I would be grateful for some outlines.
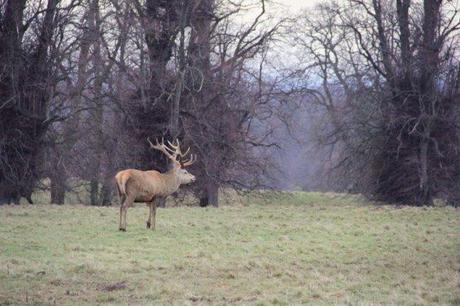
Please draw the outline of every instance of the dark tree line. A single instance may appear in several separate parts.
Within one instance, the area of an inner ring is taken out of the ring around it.
[[[322,124],[319,134],[320,143],[330,147],[331,169],[338,172],[339,184],[348,189],[368,194],[375,199],[393,203],[405,203],[419,205],[432,204],[435,197],[441,198],[452,204],[458,205],[460,200],[460,136],[459,132],[460,98],[459,84],[460,80],[459,43],[460,18],[454,2],[435,0],[413,1],[350,0],[342,4],[331,2],[318,6],[315,17],[311,14],[302,19],[306,31],[297,36],[296,41],[306,49],[313,60],[304,72],[309,73],[318,73],[321,85],[307,93],[328,118]]]
[[[200,199],[202,205],[218,205],[218,187],[228,185],[236,187],[252,188],[263,185],[262,176],[270,162],[259,156],[260,148],[269,148],[275,145],[267,136],[271,133],[269,125],[260,128],[268,117],[259,113],[264,109],[276,108],[276,102],[268,97],[273,96],[273,87],[265,76],[266,53],[280,23],[268,23],[264,0],[252,4],[260,13],[248,25],[235,22],[236,16],[244,11],[243,3],[223,3],[211,0],[138,1],[95,0],[55,1],[2,0],[0,9],[1,41],[1,105],[0,196],[3,200],[18,202],[20,197],[30,198],[32,191],[41,188],[50,189],[52,203],[64,204],[66,193],[76,188],[79,182],[89,182],[90,204],[103,205],[112,202],[113,174],[122,168],[167,169],[166,161],[149,149],[146,138],[179,139],[200,157],[193,171],[199,176],[199,182],[192,190]],[[50,181],[43,187],[44,177]]]
[[[113,176],[119,169],[130,168],[167,170],[167,161],[149,149],[146,138],[181,139],[181,143],[199,156],[191,171],[199,178],[190,189],[204,205],[218,205],[219,188],[228,186],[245,189],[266,187],[270,175],[279,175],[269,157],[294,132],[279,133],[280,125],[289,130],[301,120],[295,106],[306,101],[312,113],[307,117],[320,146],[321,165],[329,182],[322,188],[364,193],[375,199],[393,203],[431,204],[436,197],[458,206],[460,199],[460,110],[459,17],[456,2],[436,0],[357,0],[323,2],[298,18],[275,20],[268,15],[266,1],[166,0],[42,0],[0,0],[0,202],[18,202],[22,196],[31,200],[32,191],[49,189],[52,203],[63,204],[69,192],[84,187],[89,191],[89,199],[77,200],[105,206],[113,201]],[[301,60],[298,64],[289,54],[294,53]],[[245,16],[248,6],[253,10],[251,17]],[[291,168],[281,160],[280,167]],[[293,42],[288,51],[286,41]]]
[[[48,113],[50,102],[55,96],[57,80],[56,68],[61,64],[62,58],[58,52],[65,26],[65,19],[72,11],[77,3],[73,0],[61,6],[58,0],[51,0],[37,8],[29,6],[26,0],[17,1],[2,1],[0,19],[0,96],[2,97],[0,105],[0,132],[2,136],[0,142],[0,198],[9,201],[18,201],[21,196],[26,197],[31,202],[30,196],[39,179],[40,164],[45,144],[45,135],[54,120]]]

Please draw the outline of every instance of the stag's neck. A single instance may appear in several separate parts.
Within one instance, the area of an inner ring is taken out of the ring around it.
[[[177,191],[180,185],[180,180],[176,173],[174,169],[172,169],[162,174],[164,181],[164,196],[167,196]]]

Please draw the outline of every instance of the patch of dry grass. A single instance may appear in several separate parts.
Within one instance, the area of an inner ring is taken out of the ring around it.
[[[128,211],[128,232],[118,232],[118,207],[91,207],[79,205],[0,206],[0,304],[239,304],[411,304],[460,304],[460,210],[449,207],[423,208],[405,207],[371,206],[356,198],[316,193],[291,193],[256,197],[249,195],[238,198],[237,205],[227,205],[217,209],[182,207],[160,209],[157,214],[157,231],[144,229],[148,211],[144,205],[138,205]]]

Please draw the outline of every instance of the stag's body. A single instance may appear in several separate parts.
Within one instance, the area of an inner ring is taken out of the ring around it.
[[[127,169],[117,173],[115,177],[120,195],[127,195],[131,194],[135,195],[134,202],[149,202],[156,196],[160,196],[164,197],[176,192],[180,185],[180,180],[174,174],[172,170],[165,173],[161,173],[155,170],[143,171],[135,169]]]
[[[146,202],[150,209],[149,218],[147,222],[147,228],[155,229],[156,204],[155,199],[162,197],[166,197],[177,191],[181,184],[187,184],[194,181],[195,177],[182,168],[193,163],[193,158],[185,163],[178,162],[176,159],[178,155],[185,156],[180,151],[179,144],[173,146],[175,153],[171,155],[165,148],[163,142],[160,146],[157,141],[157,145],[150,144],[152,147],[161,151],[166,154],[173,162],[173,168],[163,174],[155,170],[143,171],[135,169],[129,169],[118,172],[115,177],[116,182],[121,204],[120,209],[120,220],[119,229],[126,232],[126,216],[128,207],[132,206],[134,202]],[[169,147],[167,150],[172,151]]]

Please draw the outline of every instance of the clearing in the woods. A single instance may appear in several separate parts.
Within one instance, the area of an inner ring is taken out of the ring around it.
[[[376,206],[354,197],[338,195],[299,192],[266,196],[264,201],[247,196],[219,208],[178,207],[159,209],[157,216],[157,229],[152,231],[145,228],[148,211],[147,206],[139,204],[128,210],[128,232],[118,232],[118,207],[94,207],[79,205],[25,205],[0,207],[0,304],[209,304],[379,304],[460,304],[460,210],[450,207],[412,207]]]

